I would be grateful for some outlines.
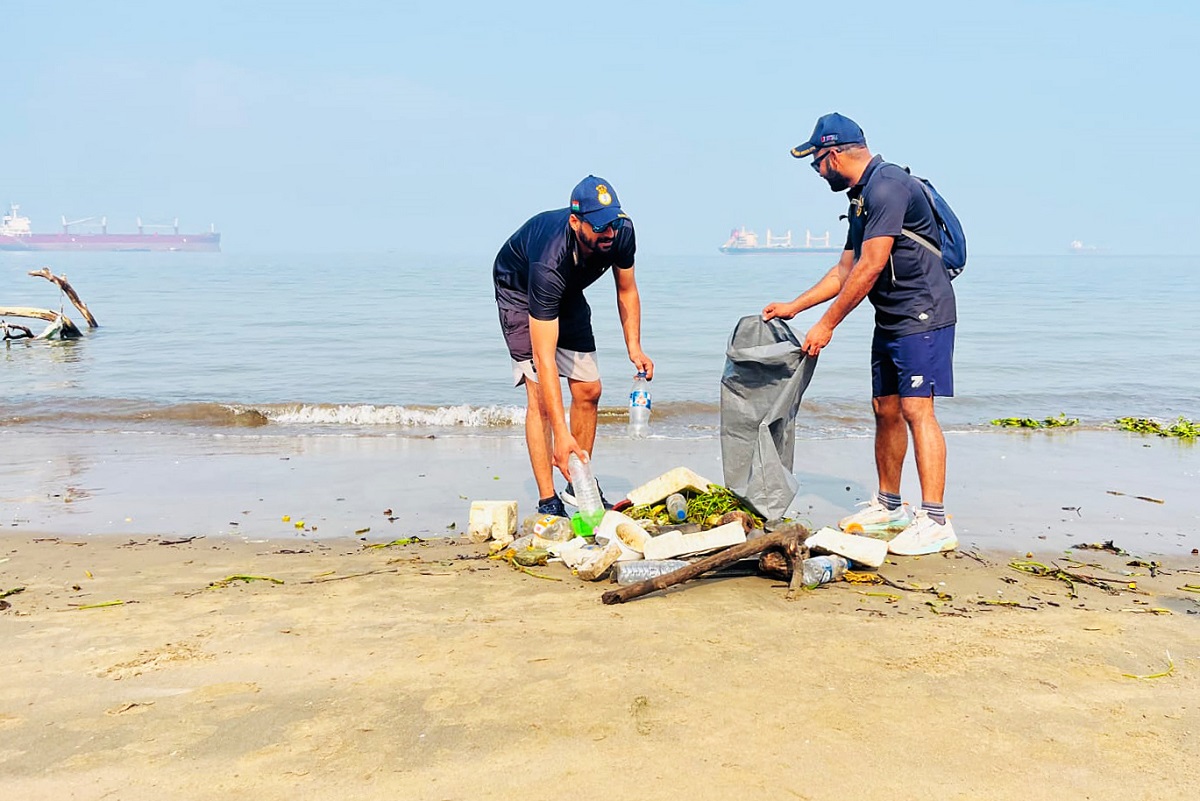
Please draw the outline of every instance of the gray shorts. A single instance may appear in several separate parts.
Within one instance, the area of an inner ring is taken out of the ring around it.
[[[600,376],[595,352],[583,352],[557,348],[555,361],[560,377],[588,382],[600,380]],[[514,386],[519,386],[528,380],[536,384],[538,380],[532,359],[527,360],[512,360]]]

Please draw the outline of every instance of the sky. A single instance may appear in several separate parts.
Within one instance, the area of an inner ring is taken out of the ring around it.
[[[788,150],[809,136],[818,115],[839,110],[864,127],[871,150],[932,180],[960,216],[974,254],[1062,254],[1073,239],[1113,253],[1195,254],[1200,207],[1200,131],[1200,4],[1192,2],[861,2],[831,6],[776,2],[411,2],[230,0],[11,2],[0,5],[5,45],[0,51],[0,203],[19,203],[38,233],[59,230],[60,220],[106,215],[110,231],[133,230],[135,220],[180,221],[183,231],[219,230],[225,252],[413,252],[491,256],[522,222],[539,211],[565,206],[574,183],[591,173],[609,180],[638,229],[639,254],[713,254],[734,227],[843,235],[845,202]]]

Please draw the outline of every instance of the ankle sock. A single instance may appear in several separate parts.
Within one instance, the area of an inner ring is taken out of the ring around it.
[[[940,525],[945,525],[946,519],[944,505],[939,503],[933,503],[922,500],[922,508],[927,512],[928,516]]]
[[[890,511],[894,511],[902,506],[902,500],[900,495],[879,491],[877,494],[878,501]]]
[[[553,495],[546,498],[539,499],[538,504],[540,506],[558,498],[557,493]]]

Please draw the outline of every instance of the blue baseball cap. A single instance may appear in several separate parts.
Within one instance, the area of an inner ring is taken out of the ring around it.
[[[616,192],[608,181],[590,174],[573,189],[570,198],[570,211],[594,226],[605,226],[619,219],[627,216],[622,212]]]
[[[820,117],[809,140],[791,149],[791,155],[796,158],[803,158],[822,148],[850,144],[866,144],[865,134],[857,123],[847,117],[835,112]]]

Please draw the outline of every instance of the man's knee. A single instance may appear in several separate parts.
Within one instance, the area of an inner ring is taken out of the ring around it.
[[[899,410],[906,422],[911,425],[934,419],[934,409],[933,396],[927,397],[907,397],[899,399]]]
[[[872,399],[873,410],[877,421],[899,421],[902,416],[900,397],[892,394],[891,396],[876,397]]]
[[[602,391],[602,385],[600,381],[570,381],[570,390],[573,403],[598,404]]]

